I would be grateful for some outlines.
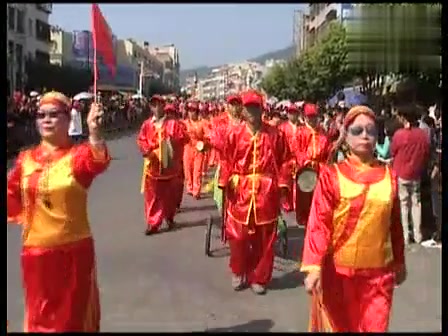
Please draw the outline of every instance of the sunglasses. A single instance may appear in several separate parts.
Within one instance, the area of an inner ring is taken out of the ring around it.
[[[58,111],[42,112],[40,111],[36,113],[36,119],[46,119],[44,118],[48,116],[48,118],[53,119],[55,119],[59,117],[63,112]]]
[[[377,135],[377,130],[375,126],[369,126],[365,127],[361,126],[352,126],[348,128],[348,133],[353,136],[361,136],[364,132],[370,137],[376,137]]]

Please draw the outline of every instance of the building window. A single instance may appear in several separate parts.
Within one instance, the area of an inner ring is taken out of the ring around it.
[[[47,53],[36,50],[35,54],[35,58],[36,62],[43,63],[49,63],[50,59],[50,55]]]
[[[33,20],[31,18],[28,20],[28,24],[29,34],[31,36],[33,36]]]
[[[9,58],[8,61],[13,61],[12,57],[14,52],[14,42],[10,40],[9,42],[8,40],[8,54]]]
[[[17,68],[17,72],[22,73],[23,54],[23,46],[20,44],[16,44],[15,47],[15,55]]]
[[[35,36],[37,40],[44,42],[49,42],[51,41],[50,34],[50,25],[42,21],[38,20],[36,20],[35,23]]]
[[[15,26],[16,10],[14,7],[10,6],[8,8],[8,27],[10,30],[14,30],[15,28]]]
[[[25,33],[25,12],[22,10],[17,10],[17,32],[22,34]]]

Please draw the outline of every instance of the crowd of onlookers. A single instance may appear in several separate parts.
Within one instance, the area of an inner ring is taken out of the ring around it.
[[[14,155],[22,148],[37,143],[39,139],[35,124],[35,114],[37,110],[40,97],[38,93],[26,95],[15,91],[12,97],[8,98],[7,113],[7,148],[8,156]],[[142,99],[133,99],[131,95],[113,94],[102,93],[99,100],[103,106],[104,112],[104,126],[106,130],[120,131],[137,126],[142,119],[149,114],[149,108]],[[72,112],[71,110],[72,124],[69,133],[75,137],[82,137],[86,129],[86,120],[90,105],[93,100],[93,98],[72,100]]]
[[[441,230],[441,175],[442,119],[439,107],[436,104],[430,114],[430,111],[415,104],[406,104],[391,111],[385,110],[379,118],[379,128],[380,134],[377,147],[378,156],[382,159],[390,160],[394,171],[398,178],[398,193],[401,205],[403,227],[407,245],[412,241],[427,246],[439,246]],[[432,234],[432,238],[427,236]]]

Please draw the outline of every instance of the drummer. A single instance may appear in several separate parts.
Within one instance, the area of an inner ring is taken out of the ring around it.
[[[146,120],[142,125],[137,138],[137,143],[144,160],[144,165],[141,191],[144,195],[145,219],[147,224],[146,235],[150,235],[157,232],[164,220],[170,230],[174,225],[174,217],[176,213],[179,201],[173,194],[178,195],[179,193],[178,188],[180,188],[179,177],[182,171],[182,155],[183,147],[188,140],[186,130],[182,122],[172,118],[167,118],[166,114],[164,110],[165,102],[161,96],[155,95],[150,100],[150,105],[153,117]]]
[[[298,132],[300,128],[301,124],[299,118],[299,109],[296,104],[292,104],[287,107],[286,111],[288,117],[288,121],[281,124],[280,129],[285,135],[288,145],[289,149],[291,153],[298,153],[297,141],[298,139]],[[286,196],[282,201],[282,209],[287,212],[293,211],[295,207],[296,183],[293,183]],[[289,170],[294,180],[296,176],[297,170],[297,159],[295,155],[292,155],[289,165]]]
[[[208,142],[206,138],[207,133],[208,119],[199,119],[199,104],[196,102],[189,102],[186,107],[187,113],[187,118],[184,122],[186,126],[187,133],[189,140],[185,147],[183,160],[184,164],[184,174],[187,193],[191,195],[196,199],[200,199],[200,195],[202,182],[203,173],[206,166],[204,163],[205,159],[205,153]]]
[[[309,181],[301,180],[301,174],[306,169],[313,169],[318,175],[321,165],[326,164],[330,158],[332,147],[327,135],[323,132],[319,126],[319,120],[318,107],[314,104],[305,104],[303,109],[304,119],[304,125],[299,128],[297,132],[297,139],[293,149],[295,155],[297,167],[296,180],[297,185],[296,187],[295,206],[296,218],[298,225],[306,225],[310,210],[313,191],[303,187],[304,184],[312,184],[314,181]],[[310,174],[302,175],[302,179],[310,179]],[[316,179],[311,179],[315,181],[318,179],[316,175]]]

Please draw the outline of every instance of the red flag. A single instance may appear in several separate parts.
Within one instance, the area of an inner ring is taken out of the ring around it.
[[[102,57],[106,66],[108,67],[112,75],[114,76],[116,72],[116,59],[113,46],[112,33],[110,28],[107,22],[102,14],[100,9],[97,4],[92,4],[91,16],[92,24],[93,46],[95,52],[99,53]],[[95,75],[97,74],[96,63],[96,56],[94,62]]]

